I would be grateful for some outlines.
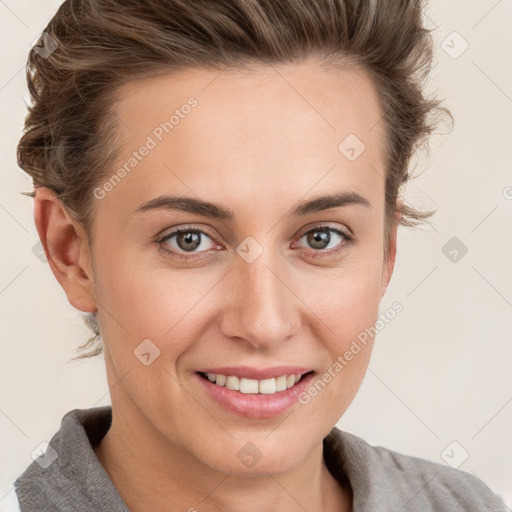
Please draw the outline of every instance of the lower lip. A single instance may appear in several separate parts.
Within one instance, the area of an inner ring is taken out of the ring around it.
[[[300,381],[292,387],[284,391],[278,392],[274,394],[246,394],[217,385],[195,373],[195,377],[199,380],[211,397],[218,402],[228,410],[247,417],[260,419],[274,417],[281,414],[292,406],[298,401],[298,397],[308,385],[315,374],[314,372],[302,377]]]

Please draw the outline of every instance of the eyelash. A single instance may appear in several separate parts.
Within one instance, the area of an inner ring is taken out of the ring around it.
[[[165,242],[174,236],[184,232],[197,232],[202,235],[206,235],[214,242],[214,237],[209,231],[188,226],[173,230],[160,239],[156,241],[159,249],[165,253],[182,259],[189,260],[204,257],[200,254],[208,251],[203,251],[196,253],[192,252],[184,254],[168,248],[167,244]],[[325,224],[321,224],[309,229],[296,238],[297,242],[305,235],[313,231],[321,231],[322,229],[326,229],[339,235],[344,239],[338,245],[336,249],[327,250],[317,249],[319,250],[311,249],[309,250],[313,253],[312,257],[316,258],[320,258],[334,255],[342,251],[345,247],[354,243],[355,242],[355,238],[341,230]]]

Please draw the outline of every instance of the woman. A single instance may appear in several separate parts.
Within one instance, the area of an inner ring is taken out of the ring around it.
[[[45,453],[14,482],[20,510],[85,511],[288,511],[507,510],[482,481],[465,472],[375,446],[334,427],[358,391],[370,359],[379,306],[394,269],[398,225],[412,225],[432,214],[405,206],[399,196],[413,151],[435,128],[436,115],[450,112],[422,94],[421,81],[428,73],[432,58],[431,37],[422,24],[421,1],[291,0],[78,0],[64,2],[46,28],[39,46],[29,53],[28,80],[33,102],[19,146],[19,164],[34,179],[35,223],[51,268],[73,307],[85,313],[95,335],[86,346],[96,344],[88,356],[103,352],[113,407],[75,409],[67,414]]]

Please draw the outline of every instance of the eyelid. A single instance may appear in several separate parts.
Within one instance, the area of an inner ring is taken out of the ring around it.
[[[215,240],[215,234],[207,228],[203,227],[199,227],[191,225],[180,225],[173,228],[168,228],[162,231],[161,234],[157,235],[157,240],[164,240],[168,238],[172,235],[174,235],[181,231],[197,231],[207,235],[211,238]]]
[[[303,228],[299,232],[300,234],[293,238],[299,240],[303,236],[309,232],[318,229],[327,228],[331,230],[339,233],[344,236],[348,240],[355,240],[355,236],[350,228],[346,227],[346,232],[338,225],[333,226],[332,223],[326,222],[321,222],[317,223],[313,223]]]

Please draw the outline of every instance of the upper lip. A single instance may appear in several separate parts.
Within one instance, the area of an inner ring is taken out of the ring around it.
[[[203,368],[196,370],[197,372],[218,374],[228,376],[236,376],[249,379],[261,380],[265,379],[276,378],[284,375],[303,374],[310,372],[313,369],[307,367],[291,366],[279,366],[268,368],[257,368],[246,366],[231,366],[227,367]]]

